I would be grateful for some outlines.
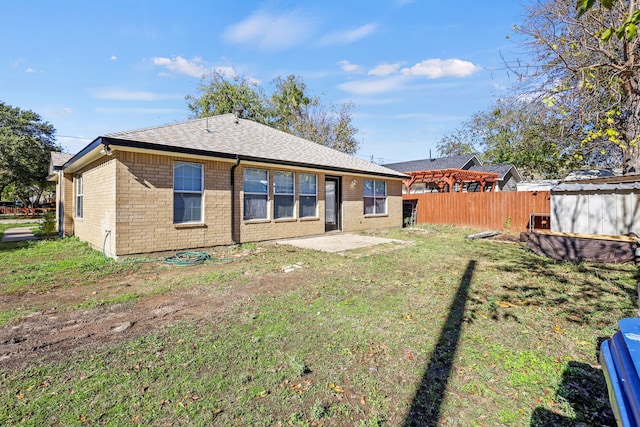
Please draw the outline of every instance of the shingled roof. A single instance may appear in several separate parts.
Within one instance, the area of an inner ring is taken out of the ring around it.
[[[483,172],[489,172],[498,173],[500,180],[504,179],[508,172],[513,169],[515,178],[520,180],[522,179],[519,172],[517,170],[514,165],[502,163],[503,164],[498,164],[476,165],[471,167],[470,170],[474,171]]]
[[[348,172],[362,173],[401,178],[407,177],[400,172],[355,157],[330,148],[250,120],[238,119],[232,113],[211,117],[147,128],[109,134],[95,140],[93,144],[108,144],[114,147],[125,146],[165,151],[195,154],[290,165]]]
[[[475,155],[470,154],[468,155],[459,155],[448,157],[416,160],[404,162],[385,164],[383,166],[397,171],[406,173],[422,171],[448,169],[467,169],[478,161]],[[475,162],[473,161],[475,157]]]

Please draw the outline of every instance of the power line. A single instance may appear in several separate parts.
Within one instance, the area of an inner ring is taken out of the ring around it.
[[[76,136],[60,135],[55,135],[58,137],[66,138],[79,139],[92,140],[95,138],[83,137]]]

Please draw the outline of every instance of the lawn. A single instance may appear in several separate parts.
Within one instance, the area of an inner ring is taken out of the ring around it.
[[[410,243],[401,247],[383,246],[340,254],[323,253],[268,243],[216,249],[213,260],[197,266],[171,266],[161,262],[113,262],[74,239],[0,244],[0,403],[0,425],[23,425],[418,426],[482,426],[615,425],[596,351],[600,339],[614,334],[619,318],[636,316],[636,266],[561,263],[535,255],[519,243],[465,238],[473,229],[430,227],[376,231],[375,236],[398,238]],[[125,331],[85,334],[58,346],[24,346],[22,354],[10,352],[39,333],[63,334],[74,327],[105,324],[113,330],[114,315]],[[32,335],[24,333],[26,325],[32,328]]]

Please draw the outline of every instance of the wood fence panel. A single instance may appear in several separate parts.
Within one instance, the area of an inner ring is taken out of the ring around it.
[[[403,194],[404,201],[417,201],[417,223],[443,224],[465,226],[475,228],[486,228],[494,230],[506,230],[514,232],[528,231],[531,213],[550,215],[550,191],[527,191],[517,192],[448,193]]]

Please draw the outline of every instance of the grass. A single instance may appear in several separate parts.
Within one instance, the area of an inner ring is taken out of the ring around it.
[[[603,378],[594,356],[599,338],[614,334],[618,318],[636,316],[636,266],[561,263],[537,256],[520,245],[464,238],[473,231],[448,227],[425,227],[418,231],[387,230],[374,235],[408,240],[412,243],[396,250],[361,250],[340,255],[269,245],[247,245],[234,251],[247,253],[230,264],[181,268],[126,265],[105,261],[100,254],[74,239],[32,242],[17,246],[0,245],[0,297],[29,292],[40,294],[89,286],[99,294],[62,309],[69,311],[136,300],[168,292],[213,303],[222,295],[254,285],[257,292],[249,298],[231,302],[212,317],[197,317],[170,324],[160,324],[153,332],[133,339],[104,343],[76,352],[56,364],[45,361],[17,370],[0,369],[0,425],[216,425],[383,426],[462,425],[477,426],[614,425]],[[41,309],[36,302],[16,308],[6,307],[0,319],[10,323],[23,314]],[[287,277],[281,266],[302,264],[301,274]],[[135,290],[115,284],[136,283]],[[106,298],[102,288],[112,289]]]

